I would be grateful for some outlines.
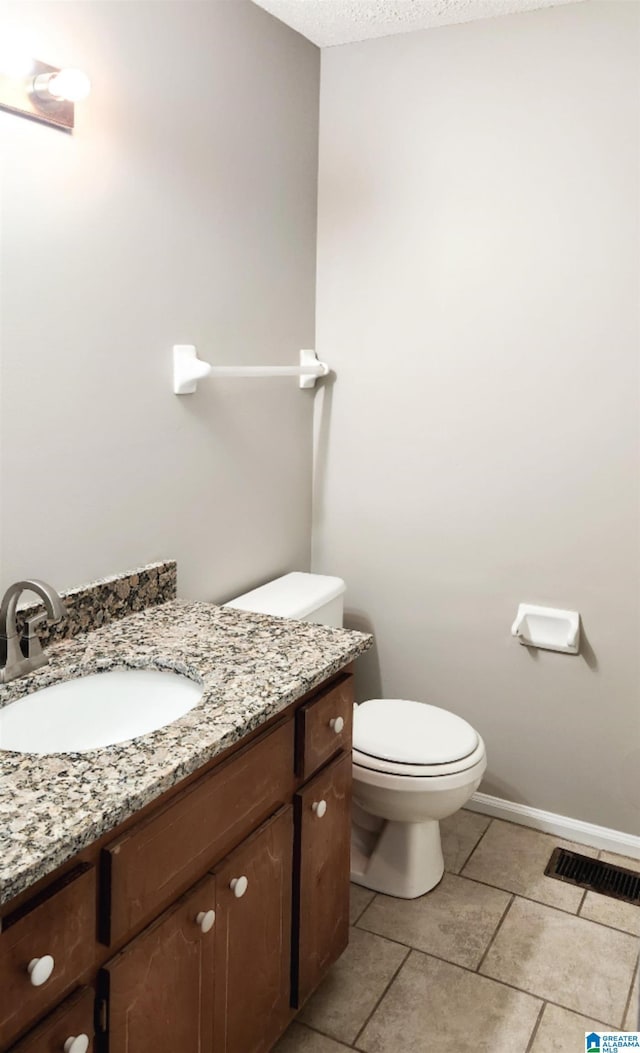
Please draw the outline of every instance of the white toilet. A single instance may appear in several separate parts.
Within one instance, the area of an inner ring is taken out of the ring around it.
[[[438,823],[464,806],[480,783],[486,767],[485,743],[467,721],[441,708],[415,701],[395,699],[373,699],[355,706],[353,736],[353,811],[351,879],[365,887],[401,898],[415,898],[429,891],[440,881],[444,868]],[[332,626],[342,627],[345,584],[341,578],[296,572],[287,574],[229,602],[226,606]]]

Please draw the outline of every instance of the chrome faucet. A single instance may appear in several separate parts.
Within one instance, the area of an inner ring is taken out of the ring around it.
[[[25,580],[13,584],[7,589],[0,606],[0,683],[5,683],[35,670],[47,664],[49,659],[42,649],[40,641],[35,631],[35,627],[47,618],[54,623],[60,621],[66,613],[66,609],[59,594],[48,584],[39,580]],[[18,636],[16,625],[18,599],[25,590],[31,591],[40,596],[44,603],[46,611],[28,618],[22,638]]]

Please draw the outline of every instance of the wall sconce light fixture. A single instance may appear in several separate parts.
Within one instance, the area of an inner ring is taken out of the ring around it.
[[[86,98],[90,90],[90,80],[82,70],[69,68],[59,69],[35,60],[28,71],[8,68],[6,64],[0,70],[0,108],[71,131],[74,126],[75,104]]]

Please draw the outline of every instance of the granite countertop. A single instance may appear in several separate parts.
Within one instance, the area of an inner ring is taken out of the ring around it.
[[[89,673],[115,668],[147,668],[179,672],[204,685],[203,697],[195,707],[170,726],[121,744],[83,753],[41,755],[0,752],[0,904],[6,902],[276,714],[366,650],[372,641],[368,634],[234,610],[209,604],[172,600],[50,647],[50,664],[30,676],[0,686],[0,707],[40,687]]]

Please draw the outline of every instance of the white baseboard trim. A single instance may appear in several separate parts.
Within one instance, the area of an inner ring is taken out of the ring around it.
[[[634,835],[520,804],[476,791],[466,806],[470,810],[505,820],[555,835],[566,840],[630,857],[636,859],[640,859],[640,836]]]

